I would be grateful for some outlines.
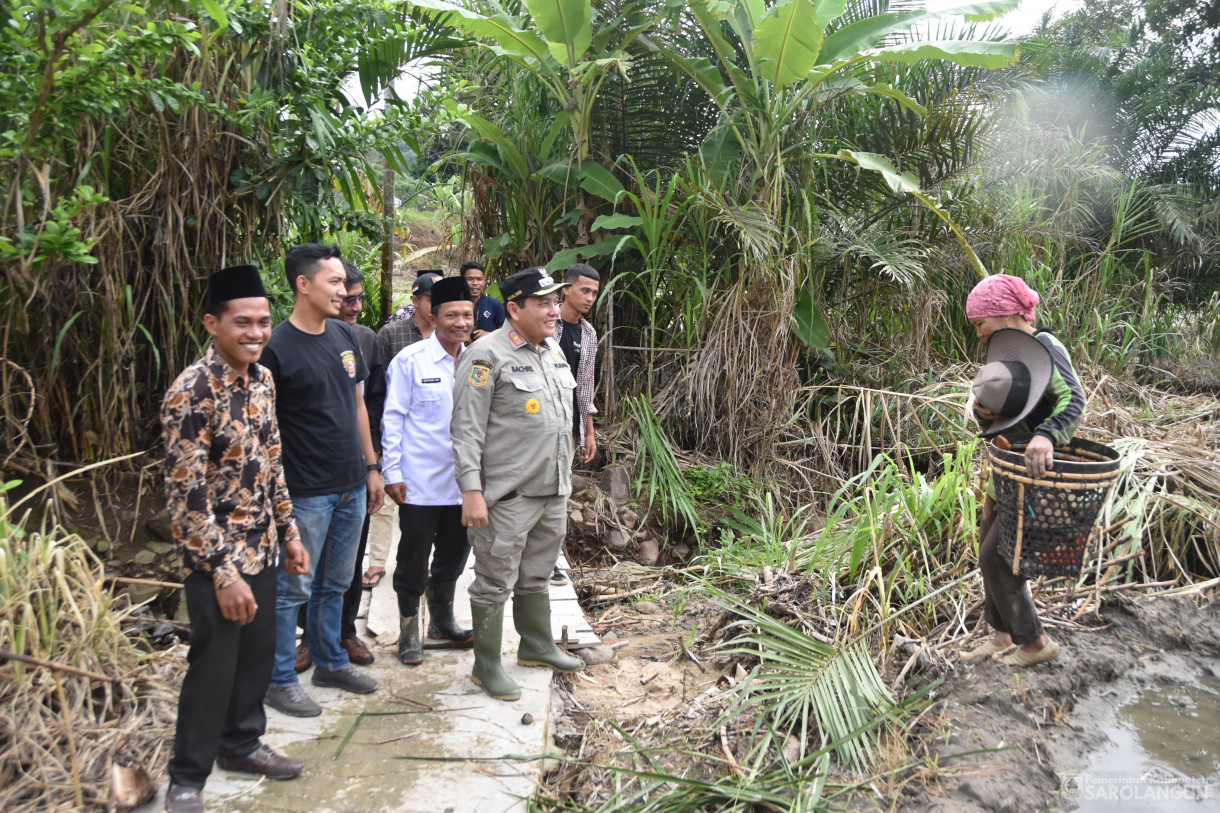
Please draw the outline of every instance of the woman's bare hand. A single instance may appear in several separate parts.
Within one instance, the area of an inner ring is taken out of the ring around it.
[[[1033,437],[1027,446],[1025,452],[1025,463],[1028,471],[1033,479],[1042,479],[1053,467],[1054,445],[1050,438],[1039,434]]]

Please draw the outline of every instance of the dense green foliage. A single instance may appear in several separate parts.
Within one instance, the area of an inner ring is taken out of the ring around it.
[[[368,109],[407,60],[453,44],[437,27],[419,21],[397,3],[326,0],[292,5],[166,0],[141,7],[105,0],[4,3],[0,33],[0,252],[6,376],[20,376],[5,403],[6,446],[27,442],[62,459],[88,460],[148,446],[161,393],[173,375],[199,353],[197,321],[203,277],[229,262],[266,261],[274,291],[286,294],[270,263],[288,240],[328,239],[350,229],[375,242],[383,228],[375,211],[383,162],[404,168],[403,133],[414,133],[410,111],[397,104],[372,117]]]
[[[759,475],[821,415],[799,405],[801,386],[834,380],[902,389],[933,361],[973,355],[961,334],[961,296],[983,268],[1022,273],[1044,290],[1046,318],[1083,357],[1117,370],[1179,353],[1185,283],[1206,294],[1216,271],[1218,183],[1214,6],[1092,4],[1036,33],[1019,53],[1002,32],[903,2],[577,2],[326,0],[288,5],[168,0],[139,8],[106,0],[8,2],[0,8],[0,166],[5,183],[0,208],[6,374],[33,384],[5,401],[8,448],[25,439],[63,458],[85,459],[144,446],[160,388],[199,350],[195,317],[202,275],[227,261],[265,259],[281,315],[288,305],[273,260],[291,239],[339,239],[358,256],[377,295],[383,169],[395,171],[400,197],[433,189],[464,211],[463,245],[490,258],[496,274],[541,261],[559,268],[582,256],[603,268],[612,284],[601,306],[608,406],[636,393],[648,396],[660,427],[680,448],[705,452]],[[392,80],[408,64],[431,64],[424,89],[410,102],[397,98]],[[987,19],[1012,4],[987,2],[968,9],[972,19]],[[32,409],[26,439],[19,418]]]

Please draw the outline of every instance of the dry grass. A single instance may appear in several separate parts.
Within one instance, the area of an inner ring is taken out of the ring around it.
[[[11,660],[0,662],[0,808],[9,813],[111,809],[110,788],[112,766],[142,766],[155,775],[167,761],[175,716],[177,675],[184,661],[147,655],[122,631],[126,603],[102,585],[100,564],[81,538],[55,527],[26,534],[3,513],[0,520],[0,649],[53,664],[50,668]]]

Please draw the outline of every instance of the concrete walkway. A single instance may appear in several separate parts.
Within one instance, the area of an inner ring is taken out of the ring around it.
[[[311,685],[312,669],[300,675],[303,687],[325,710],[319,718],[291,718],[268,708],[267,744],[307,763],[302,777],[279,783],[216,769],[205,790],[208,811],[312,811],[316,813],[441,813],[525,811],[540,777],[541,755],[557,752],[551,741],[552,671],[516,666],[517,635],[507,606],[503,643],[505,670],[523,688],[520,701],[494,701],[470,680],[471,650],[427,649],[424,665],[407,668],[394,657],[399,618],[391,581],[398,534],[395,530],[386,576],[373,591],[365,591],[367,612],[360,628],[377,661],[367,669],[381,684],[375,694],[359,696]],[[566,624],[573,646],[597,644],[570,584],[551,588],[553,627],[558,641]],[[471,626],[467,587],[474,573],[469,566],[458,585],[454,612],[461,626]],[[141,813],[162,811],[163,786],[155,802],[137,809]]]

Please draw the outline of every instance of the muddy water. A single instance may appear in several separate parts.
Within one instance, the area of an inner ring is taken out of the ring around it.
[[[1063,775],[1062,796],[1064,807],[1089,813],[1123,811],[1220,811],[1220,679],[1209,673],[1175,676],[1169,683],[1162,679],[1148,679],[1125,692],[1110,692],[1110,697],[1094,699],[1102,707],[1108,699],[1112,712],[1101,709],[1096,722],[1102,725],[1106,743],[1086,758],[1082,769]]]

